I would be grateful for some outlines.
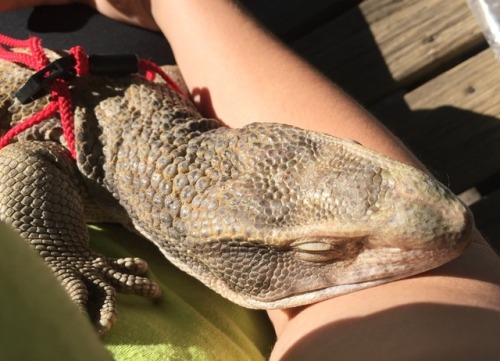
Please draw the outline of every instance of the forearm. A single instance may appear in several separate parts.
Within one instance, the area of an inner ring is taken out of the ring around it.
[[[473,243],[463,256],[437,269],[418,276],[334,298],[300,309],[284,311],[276,310],[268,312],[279,335],[270,361],[281,360],[449,360],[495,359],[500,351],[497,335],[500,330],[500,260],[484,242],[479,235],[475,234]]]
[[[355,139],[365,145],[404,161],[416,164],[415,160],[393,136],[343,92],[262,29],[230,0],[160,0],[152,2],[153,13],[157,23],[168,38],[187,84],[194,93],[209,94],[209,99],[201,99],[201,108],[210,114],[211,110],[221,119],[232,127],[239,127],[252,122],[280,122],[327,133],[340,137]]]
[[[406,162],[419,164],[400,143],[366,112],[335,86],[261,29],[229,0],[159,0],[152,6],[156,21],[169,40],[184,77],[192,90],[207,89],[216,115],[234,128],[253,122],[282,122],[347,138],[353,138],[367,146]],[[498,261],[490,249],[481,244],[475,244],[464,257],[447,266],[425,276],[394,283],[329,300],[297,310],[269,311],[279,337],[271,358],[275,360],[283,358],[300,359],[330,359],[335,355],[339,358],[374,358],[387,356],[389,352],[402,358],[420,354],[428,360],[433,348],[437,349],[436,357],[461,356],[473,350],[477,339],[467,338],[468,332],[460,333],[460,347],[456,347],[454,354],[450,348],[457,340],[456,327],[470,328],[474,333],[483,326],[492,329],[500,317],[500,307],[495,300],[500,296],[499,280],[486,271],[469,278],[474,263],[489,263],[488,269],[500,269]],[[491,313],[478,315],[483,323],[478,323],[465,314],[480,298],[480,307]],[[428,329],[428,320],[434,320],[440,325],[444,325],[440,334]],[[410,324],[400,324],[398,317],[404,317]],[[350,339],[352,343],[350,348],[341,343]],[[360,342],[371,347],[355,347]],[[434,336],[426,339],[419,337],[426,334]],[[363,317],[363,322],[355,322],[358,317]],[[424,307],[414,307],[415,303],[421,303]]]
[[[108,16],[151,28],[159,26],[168,38],[189,87],[196,92],[206,90],[211,99],[202,104],[208,113],[213,112],[232,127],[239,127],[252,122],[282,122],[347,138],[356,139],[364,145],[411,164],[419,164],[402,145],[366,112],[340,90],[262,30],[229,0],[151,0],[151,8],[155,22],[151,17],[148,0],[122,1],[123,8],[117,9],[107,0],[92,0],[93,5]],[[500,261],[477,235],[476,241],[460,258],[427,274],[342,296],[294,310],[274,310],[269,312],[279,339],[270,359],[433,359],[493,359],[500,351],[496,337],[500,321]],[[25,0],[32,5],[49,1]],[[10,6],[18,6],[20,2],[7,1]]]
[[[281,122],[342,137],[355,139],[369,147],[411,164],[419,165],[418,161],[383,127],[343,92],[261,29],[229,0],[157,0],[152,7],[156,22],[168,38],[187,84],[195,94],[204,89],[211,99],[201,99],[201,107],[208,113],[212,112],[233,128],[253,122]],[[437,359],[453,355],[449,348],[456,340],[456,325],[477,332],[483,326],[493,332],[500,317],[500,278],[493,275],[500,270],[498,259],[479,238],[464,256],[447,266],[426,275],[332,299],[297,310],[269,311],[279,337],[271,359],[332,359],[334,355],[341,359],[362,355],[363,347],[369,345],[363,358],[381,359],[386,351],[401,359],[413,355],[421,348],[428,358],[433,351]],[[477,337],[467,338],[469,332],[461,333],[455,355],[466,355],[465,347],[471,352],[478,341]],[[487,311],[487,315],[481,314],[483,325],[471,321],[470,314],[462,312],[473,305]],[[454,325],[442,330],[443,334],[428,329],[427,320],[436,320],[441,325]],[[444,313],[440,307],[413,307],[415,303],[444,305]],[[391,325],[392,334],[377,331],[384,325]],[[344,349],[341,341],[349,338],[352,343],[349,349]],[[482,272],[478,272],[477,264],[487,265]],[[401,323],[397,317],[404,317],[410,323]],[[389,312],[395,308],[401,309],[402,313]],[[427,339],[421,340],[423,334],[433,335]],[[358,317],[363,317],[363,322],[355,322]],[[441,343],[443,347],[439,348],[432,342]],[[486,344],[490,346],[494,343],[487,339]]]

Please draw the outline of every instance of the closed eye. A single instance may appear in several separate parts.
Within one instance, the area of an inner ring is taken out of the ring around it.
[[[333,238],[314,237],[312,238],[305,238],[294,241],[291,245],[295,255],[295,257],[302,261],[316,263],[327,263],[341,261],[349,261],[354,260],[357,256],[364,249],[365,237],[347,238],[341,238],[343,239]]]

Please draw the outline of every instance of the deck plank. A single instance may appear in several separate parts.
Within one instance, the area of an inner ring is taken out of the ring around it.
[[[500,75],[500,63],[494,57],[492,52],[488,49],[473,57],[421,87],[407,94],[405,98],[410,105],[412,110],[420,109],[424,107],[436,107],[446,105],[455,106],[474,111],[483,115],[496,116],[500,116],[500,104],[495,96],[500,88],[498,82]]]
[[[497,97],[500,92],[500,64],[488,49],[435,78],[403,96],[394,96],[370,109],[413,150],[442,182],[449,184],[453,191],[459,193],[487,179],[500,171],[500,163],[497,158],[500,153],[500,104]]]
[[[478,47],[484,46],[484,39],[480,30],[464,1],[420,0],[366,0],[356,7],[294,43],[294,48],[328,76],[347,90],[357,99],[366,105],[378,100],[396,90],[424,77],[431,72]]]

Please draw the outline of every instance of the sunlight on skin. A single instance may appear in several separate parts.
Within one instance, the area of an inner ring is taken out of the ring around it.
[[[268,122],[281,119],[290,124],[346,138],[355,139],[366,146],[418,167],[423,167],[389,132],[343,92],[283,46],[278,41],[261,29],[229,0],[193,0],[111,1],[97,0],[88,2],[108,17],[153,29],[159,27],[169,40],[184,77],[190,89],[208,89],[213,108],[218,117],[233,127],[239,127],[254,121]],[[460,327],[432,335],[443,344],[456,344],[454,356],[458,355],[464,359],[473,359],[478,346],[496,356],[500,353],[499,345],[483,335],[483,330],[500,331],[500,263],[498,257],[476,232],[473,243],[462,257],[438,269],[419,276],[339,297],[294,310],[276,310],[268,312],[279,337],[270,359],[299,359],[306,339],[308,347],[315,350],[317,359],[333,357],[337,329],[331,326],[343,320],[364,317],[403,306],[421,303],[470,307],[491,311],[492,316],[479,325],[459,312],[454,319]],[[407,341],[408,335],[416,335],[422,331],[434,333],[425,323],[403,323],[391,318],[395,314],[387,313],[386,321],[391,322],[395,331],[389,340],[379,332],[372,332],[369,342],[386,346],[393,351],[392,358],[398,359],[397,352],[401,352],[399,359],[417,352],[430,352],[424,359],[432,359],[432,347],[424,341],[414,343],[403,349],[397,346]],[[0,5],[0,10],[43,4],[68,4],[72,1],[33,1],[3,0]],[[369,320],[352,331],[352,338],[361,337],[370,325]],[[372,359],[379,359],[385,356],[382,347],[368,355]],[[409,319],[421,319],[419,311],[409,309]],[[459,328],[468,330],[466,338],[462,333],[455,339]],[[306,338],[321,329],[321,337]],[[436,323],[441,317],[439,313],[433,316]],[[448,321],[443,315],[442,322]],[[363,341],[358,341],[359,349]]]

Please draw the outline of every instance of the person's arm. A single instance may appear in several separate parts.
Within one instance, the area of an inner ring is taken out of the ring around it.
[[[159,27],[168,38],[184,77],[206,113],[215,115],[232,127],[239,127],[252,122],[280,122],[356,140],[368,147],[419,167],[418,161],[387,131],[355,102],[262,29],[230,0],[181,0],[121,1],[119,11],[105,0],[97,0],[92,3],[104,14],[151,28]],[[476,233],[475,241],[462,257],[446,265],[426,274],[342,296],[297,309],[268,311],[279,337],[270,360],[287,359],[321,360],[326,359],[494,359],[500,352],[497,336],[500,326],[500,260]]]
[[[262,29],[233,2],[228,0],[157,0],[151,2],[155,22],[168,38],[179,66],[188,85],[195,94],[200,94],[201,109],[215,115],[232,127],[239,127],[252,122],[281,122],[346,138],[352,138],[369,147],[408,163],[419,166],[414,157],[388,132],[355,102]],[[278,341],[270,359],[345,359],[354,358],[387,359],[390,353],[395,360],[419,354],[426,360],[433,356],[437,359],[475,357],[478,352],[500,352],[496,339],[500,326],[500,262],[494,253],[476,236],[478,241],[458,260],[425,275],[335,298],[295,310],[268,311],[278,333]]]
[[[152,11],[157,24],[167,37],[187,84],[195,94],[200,94],[201,108],[218,117],[232,127],[239,127],[252,122],[281,122],[346,138],[352,138],[369,147],[403,161],[418,166],[418,162],[392,135],[343,92],[263,30],[231,0],[152,0]],[[419,352],[424,360],[433,356],[437,359],[473,357],[479,352],[500,352],[496,336],[500,328],[500,260],[476,235],[478,241],[461,258],[446,266],[422,276],[335,298],[295,310],[268,311],[278,333],[278,341],[270,359],[345,359],[354,358],[387,359],[389,351],[394,359],[404,359]],[[432,328],[429,320],[433,320],[440,327]],[[345,347],[346,340],[350,343],[350,347]]]
[[[186,81],[200,103],[200,108],[208,114],[217,116],[232,127],[239,127],[252,122],[278,122],[291,124],[304,128],[329,133],[340,137],[356,139],[367,146],[389,154],[401,160],[415,163],[414,158],[404,151],[399,142],[359,106],[347,97],[344,93],[270,35],[264,31],[231,0],[193,0],[183,1],[167,0],[152,2],[156,22],[167,37]]]

